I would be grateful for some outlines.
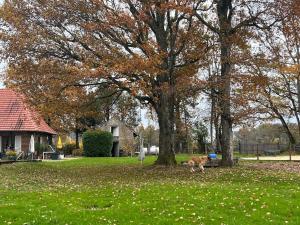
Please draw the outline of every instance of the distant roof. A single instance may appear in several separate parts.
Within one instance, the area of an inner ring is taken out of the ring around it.
[[[57,134],[44,120],[38,113],[33,110],[29,108],[29,106],[25,103],[23,95],[19,94],[11,89],[0,89],[0,131],[20,131],[39,132],[51,134]]]

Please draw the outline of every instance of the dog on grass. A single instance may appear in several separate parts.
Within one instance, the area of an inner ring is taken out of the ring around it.
[[[195,171],[194,167],[197,166],[200,168],[200,172],[204,173],[204,165],[211,159],[207,156],[203,156],[205,157],[192,157],[187,163],[187,165],[191,168],[190,170],[191,172],[195,172]]]

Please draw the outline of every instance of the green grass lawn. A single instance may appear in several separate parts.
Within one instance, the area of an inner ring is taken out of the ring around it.
[[[0,166],[0,224],[39,224],[43,225],[52,224],[125,224],[148,224],[152,225],[161,224],[219,224],[252,224],[300,224],[300,175],[279,171],[254,169],[244,162],[240,166],[229,169],[221,168],[207,169],[205,174],[196,173],[192,175],[187,168],[180,166],[169,168],[151,166],[156,157],[148,157],[142,167],[136,158],[85,158],[60,162],[24,163]],[[188,156],[179,156],[178,161],[184,160]]]

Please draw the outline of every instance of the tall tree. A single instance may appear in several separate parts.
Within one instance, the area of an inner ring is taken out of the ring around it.
[[[232,137],[232,128],[233,120],[231,110],[231,88],[233,73],[233,67],[238,63],[238,59],[233,54],[238,48],[242,48],[245,40],[245,34],[247,34],[247,28],[254,27],[261,29],[268,27],[275,22],[270,20],[267,15],[270,15],[272,1],[249,1],[239,0],[235,1],[231,0],[218,0],[214,1],[197,1],[194,10],[195,16],[212,32],[217,35],[220,57],[220,77],[218,81],[219,85],[218,92],[218,97],[220,110],[221,124],[221,136],[222,162],[224,166],[233,166],[233,150],[231,145]]]
[[[176,163],[174,152],[174,110],[176,99],[175,94],[198,83],[196,74],[199,67],[199,63],[204,57],[208,47],[204,40],[204,32],[200,23],[194,20],[191,11],[191,1],[173,0],[150,1],[136,0],[98,0],[94,1],[78,0],[47,1],[29,0],[6,0],[1,8],[1,39],[4,43],[4,50],[1,55],[8,61],[10,65],[28,63],[32,65],[38,64],[42,61],[57,62],[63,65],[65,70],[69,71],[68,76],[61,74],[60,80],[71,81],[69,85],[96,85],[104,82],[128,92],[142,103],[151,105],[156,111],[160,130],[160,150],[156,164],[172,165]],[[179,79],[185,81],[180,85],[181,89],[176,88]]]
[[[296,144],[295,136],[291,130],[289,124],[289,119],[294,118],[298,126],[298,133],[300,133],[299,98],[299,84],[300,40],[298,32],[300,25],[299,21],[300,15],[299,10],[299,6],[295,0],[282,0],[278,2],[279,6],[275,11],[280,21],[270,29],[257,31],[255,36],[255,50],[250,53],[248,58],[244,60],[244,71],[247,70],[249,74],[245,76],[248,81],[244,87],[244,95],[251,101],[252,109],[254,105],[257,112],[266,119],[276,119],[280,121],[288,137],[291,144]]]

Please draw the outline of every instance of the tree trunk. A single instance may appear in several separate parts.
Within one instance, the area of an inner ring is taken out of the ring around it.
[[[293,107],[295,108],[295,116],[297,120],[298,128],[298,134],[300,134],[300,121],[299,117],[300,107],[300,77],[299,79],[300,75],[300,74],[298,74],[297,83],[297,101],[298,105]],[[291,95],[291,99],[293,99],[292,97]]]
[[[289,139],[289,141],[293,146],[296,142],[296,141],[288,126],[283,118],[284,117],[280,117],[280,120],[283,126],[283,127],[286,132]]]
[[[296,83],[297,87],[297,98],[298,102],[297,113],[299,113],[300,111],[300,72],[298,69],[297,85]],[[296,61],[299,66],[300,64],[300,44],[297,40],[296,49]]]
[[[271,96],[270,96],[268,91],[266,90],[265,89],[265,93],[268,94],[268,100],[270,105],[270,109],[273,111],[276,116],[280,121],[288,137],[291,144],[293,145],[297,142],[296,141],[288,126],[288,125],[285,120],[284,118],[278,109],[275,105],[271,98]]]
[[[157,165],[165,165],[169,166],[172,165],[176,165],[176,162],[174,148],[174,126],[173,115],[170,114],[174,113],[174,112],[171,97],[169,93],[161,93],[160,96],[159,102],[156,108],[158,119],[160,132],[159,135],[159,153],[158,158],[156,162]]]
[[[277,116],[281,122],[282,125],[289,139],[290,144],[294,145],[296,142],[296,141],[287,124],[284,118],[283,117],[275,107],[273,107],[273,110],[274,112]]]
[[[50,135],[48,137],[48,145],[51,145],[52,147],[53,143],[53,137],[54,136]],[[50,127],[51,125],[51,120],[49,116],[47,119],[47,123]]]
[[[182,144],[185,143],[186,140],[184,140],[186,136],[184,133],[183,124],[182,120],[181,119],[180,102],[178,101],[181,101],[177,98],[176,102],[175,113],[175,125],[176,129],[175,134],[175,152],[178,153],[183,153],[182,150]]]
[[[231,145],[232,133],[232,124],[230,106],[230,84],[227,83],[229,82],[224,81],[224,86],[225,86],[221,93],[222,93],[222,97],[220,107],[221,105],[221,141],[222,147],[221,145],[222,153],[222,165],[225,166],[233,166],[233,150]]]
[[[232,128],[232,123],[231,112],[230,108],[231,104],[230,98],[231,94],[231,64],[232,38],[230,34],[232,27],[230,14],[232,7],[232,0],[219,0],[217,4],[218,17],[219,21],[220,31],[219,35],[221,52],[221,81],[220,94],[219,101],[220,99],[221,117],[221,133],[222,155],[222,166],[233,166],[233,149],[231,148]]]
[[[75,138],[76,142],[75,140],[76,148],[77,149],[79,149],[80,148],[79,143],[79,129],[76,129],[75,132]]]
[[[185,132],[185,141],[186,139],[185,147],[186,151],[185,152],[189,154],[193,152],[190,152],[189,143],[189,130],[187,122],[188,120],[187,110],[185,108],[184,110],[184,116]]]
[[[108,106],[105,110],[105,117],[107,123],[110,119],[110,109]]]
[[[213,128],[214,130],[213,126],[215,114],[215,103],[214,99],[215,100],[213,96],[213,93],[211,96],[211,108],[210,123],[210,142],[212,146],[213,144]]]
[[[300,77],[299,79],[300,75],[299,73],[297,80],[297,93],[298,107],[297,109],[299,114],[300,111]]]
[[[220,138],[221,140],[221,135],[219,123],[219,116],[217,113],[214,118],[215,134],[216,144],[215,142],[216,146],[216,152],[220,152],[222,151],[221,147],[221,143]]]
[[[285,74],[282,74],[283,78],[284,78],[288,93],[289,100],[291,101],[292,106],[292,110],[295,116],[297,122],[298,130],[299,135],[300,133],[300,122],[299,113],[300,95],[299,97],[300,91],[300,82],[298,77],[297,80],[297,100],[294,99],[293,92],[291,88],[291,81],[287,78]],[[278,111],[276,112],[280,114]],[[273,106],[273,103],[272,104]]]

